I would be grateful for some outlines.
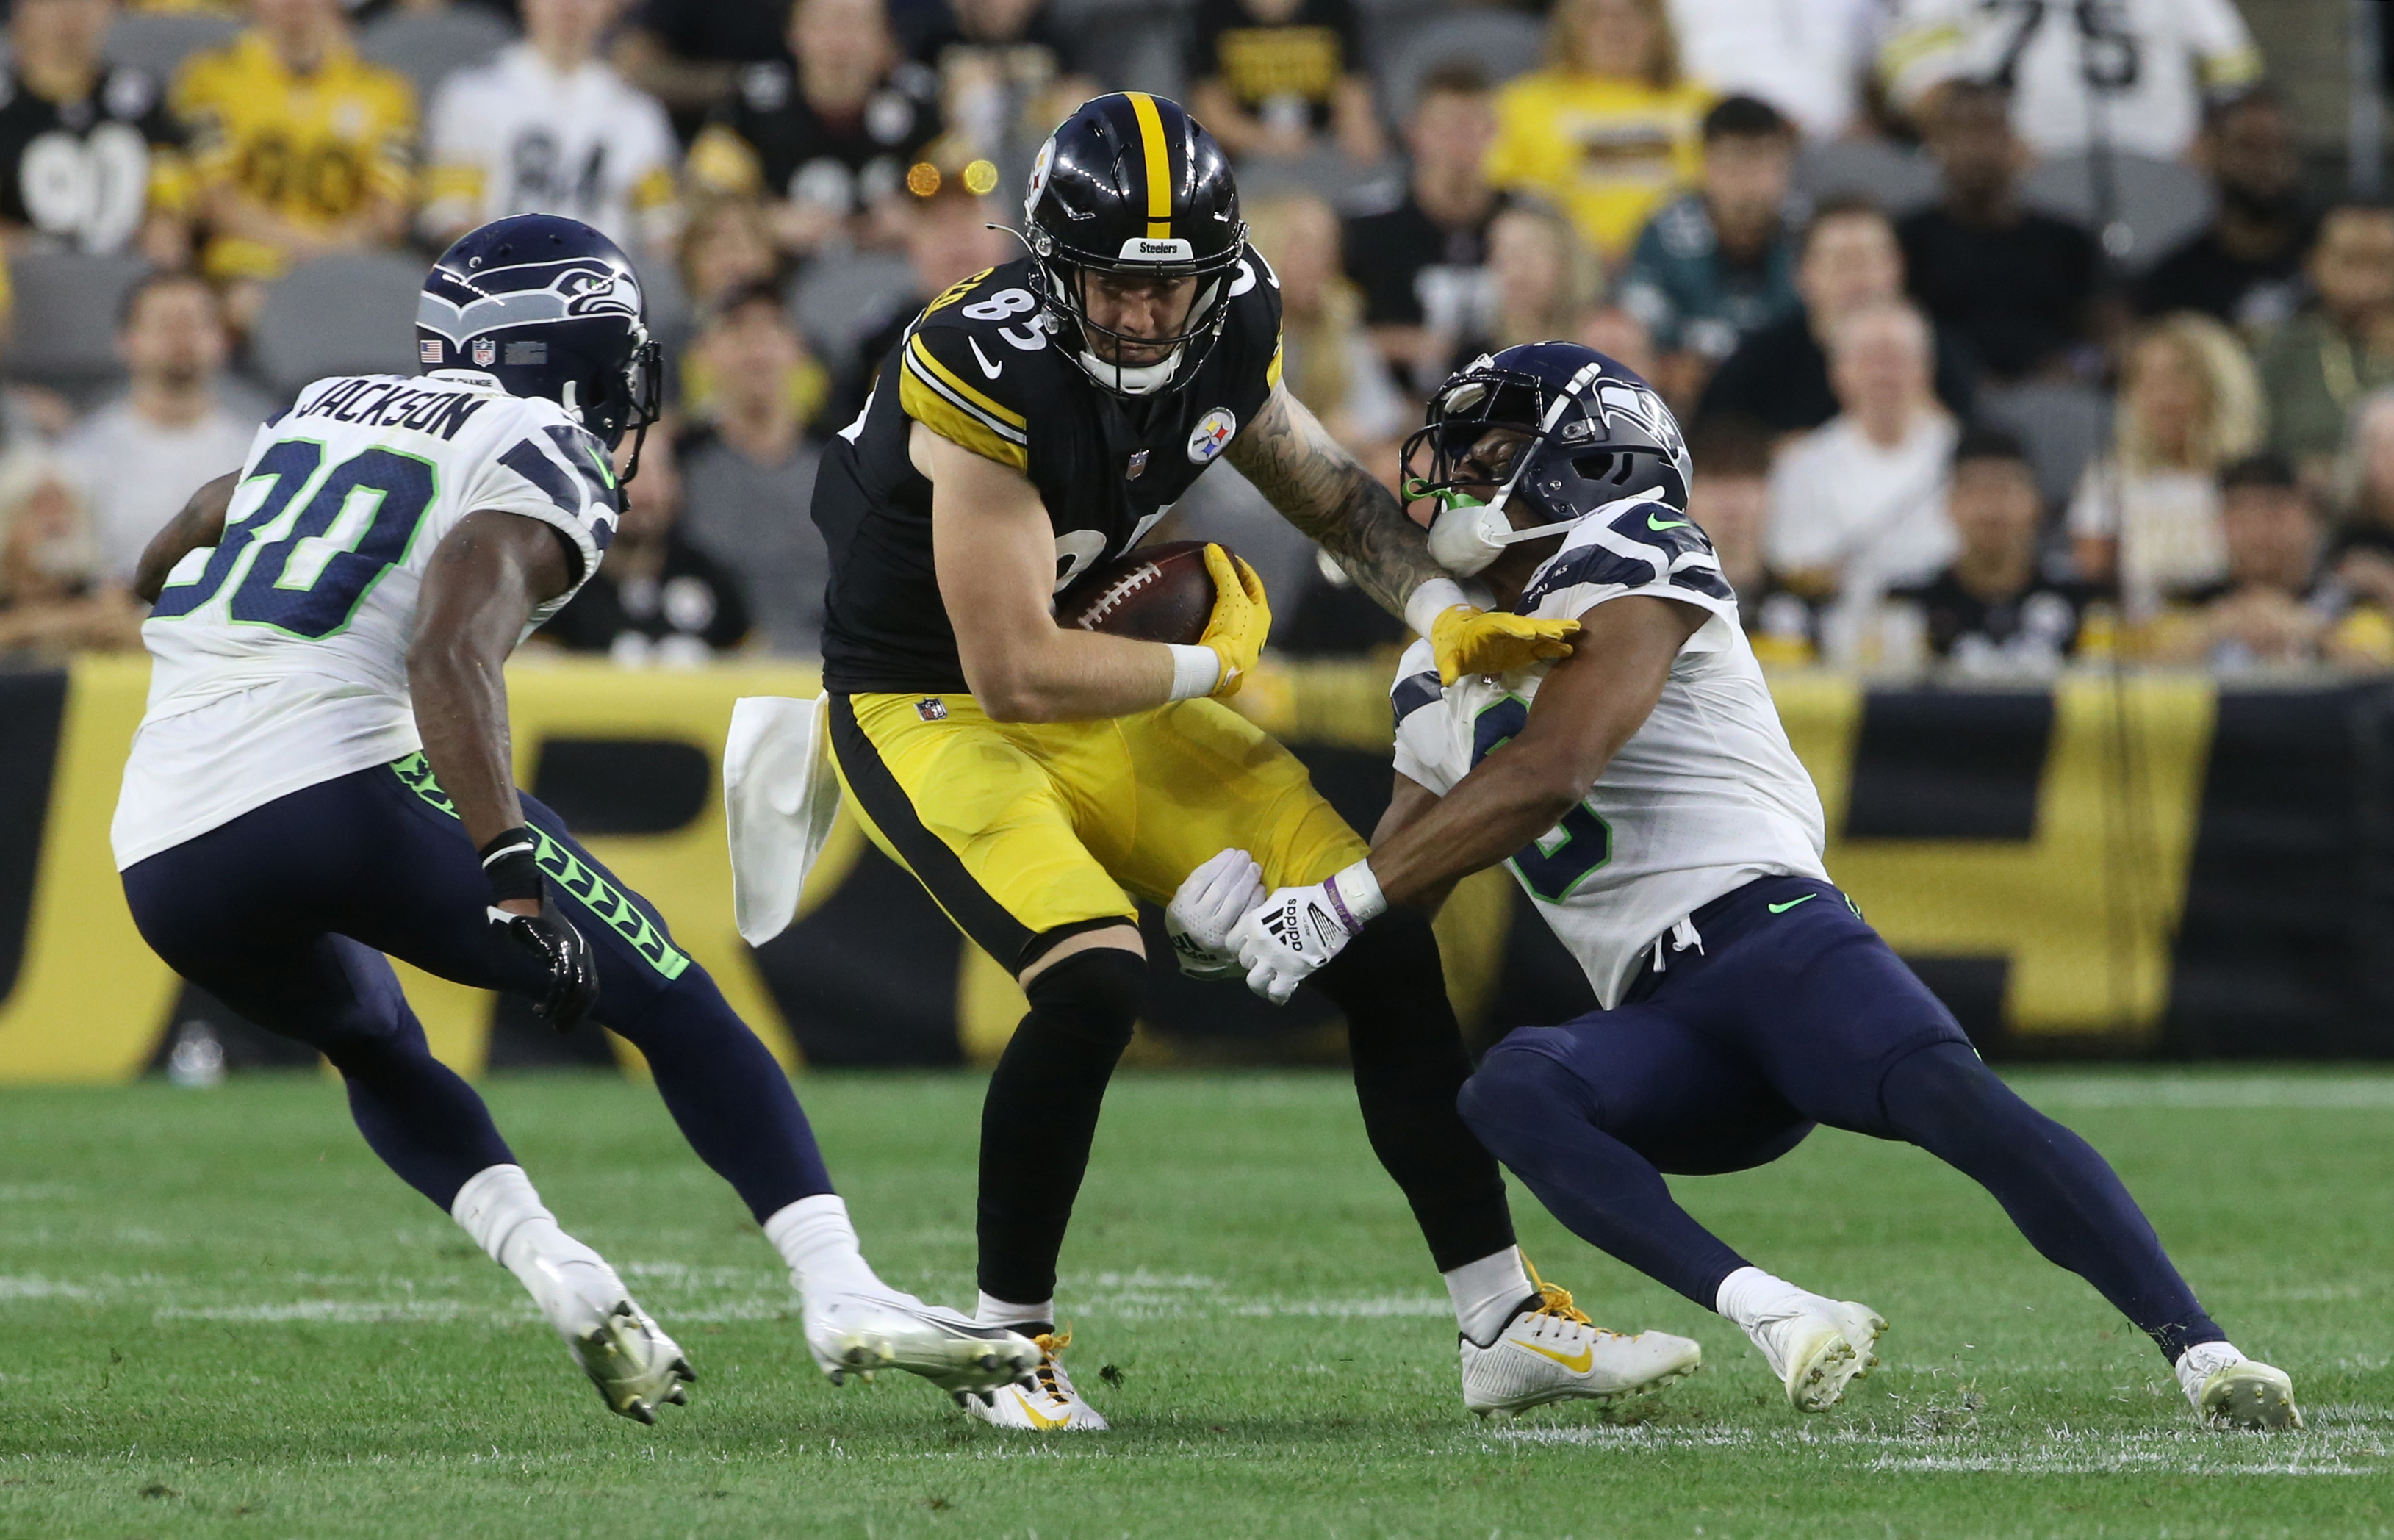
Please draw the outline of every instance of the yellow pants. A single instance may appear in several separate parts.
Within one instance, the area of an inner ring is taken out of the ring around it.
[[[967,695],[861,694],[830,697],[833,757],[851,809],[875,846],[911,871],[964,932],[1009,970],[1019,970],[1039,937],[1135,915],[1134,896],[1167,902],[1190,871],[1228,846],[1246,849],[1261,864],[1267,888],[1314,883],[1369,853],[1366,844],[1313,788],[1303,766],[1286,749],[1226,706],[1210,699],[1185,701],[1122,718],[1048,724],[995,723]]]

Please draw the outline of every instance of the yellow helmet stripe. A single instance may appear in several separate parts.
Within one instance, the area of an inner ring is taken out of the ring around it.
[[[1152,96],[1144,92],[1126,92],[1140,130],[1144,155],[1148,199],[1148,237],[1155,239],[1170,239],[1172,195],[1167,139]]]

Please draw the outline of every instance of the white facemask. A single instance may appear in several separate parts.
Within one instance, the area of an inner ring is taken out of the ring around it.
[[[1185,346],[1174,349],[1165,359],[1154,364],[1136,367],[1120,366],[1098,358],[1085,348],[1078,353],[1082,367],[1096,378],[1129,396],[1142,396],[1161,390],[1171,381],[1186,350]]]

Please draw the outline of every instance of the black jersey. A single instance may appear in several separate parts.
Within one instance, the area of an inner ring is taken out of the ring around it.
[[[832,559],[823,640],[825,687],[835,691],[960,692],[967,689],[933,566],[930,482],[914,466],[908,448],[913,422],[1024,474],[1039,490],[1055,529],[1058,591],[1086,568],[1138,543],[1263,406],[1280,381],[1280,291],[1268,265],[1251,253],[1238,264],[1222,336],[1185,382],[1152,399],[1126,401],[1098,388],[1062,352],[1057,338],[1041,327],[1028,257],[961,282],[928,306],[883,363],[865,410],[830,446],[819,475],[811,508]]]
[[[88,253],[111,253],[124,249],[137,233],[154,195],[160,203],[179,203],[182,134],[164,104],[164,94],[154,77],[138,69],[117,66],[99,78],[88,99],[56,103],[30,90],[19,75],[0,76],[0,218]]]

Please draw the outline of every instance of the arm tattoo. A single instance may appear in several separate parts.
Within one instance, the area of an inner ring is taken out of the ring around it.
[[[1256,419],[1229,445],[1228,458],[1295,527],[1318,542],[1375,602],[1401,618],[1407,598],[1425,581],[1450,575],[1429,558],[1426,533],[1406,516],[1397,498],[1326,432],[1310,412],[1282,388],[1277,388]]]

